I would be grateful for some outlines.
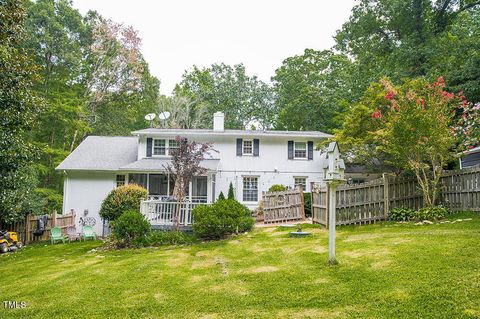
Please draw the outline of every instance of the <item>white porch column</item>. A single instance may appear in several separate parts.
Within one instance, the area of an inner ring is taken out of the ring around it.
[[[189,200],[191,203],[192,199],[193,185],[192,180],[191,179],[189,182]]]

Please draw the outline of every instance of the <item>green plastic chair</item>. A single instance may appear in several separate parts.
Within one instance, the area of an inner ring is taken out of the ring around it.
[[[61,228],[57,227],[54,227],[50,229],[51,235],[51,244],[53,244],[57,241],[62,241],[64,244],[65,242],[65,237],[62,233]]]
[[[83,229],[83,237],[84,241],[88,238],[93,238],[91,239],[96,240],[96,235],[94,231],[93,230],[92,226],[84,226]]]

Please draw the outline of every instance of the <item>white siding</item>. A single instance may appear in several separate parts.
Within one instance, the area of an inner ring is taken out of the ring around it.
[[[88,217],[91,217],[95,218],[96,222],[94,229],[97,235],[102,235],[102,221],[99,215],[100,206],[102,202],[108,194],[115,186],[115,173],[95,172],[77,172],[69,171],[65,178],[65,183],[64,206],[65,213],[67,213],[74,209],[76,213],[76,227],[78,232],[82,231],[79,222],[80,217],[84,216],[84,211],[88,210]]]

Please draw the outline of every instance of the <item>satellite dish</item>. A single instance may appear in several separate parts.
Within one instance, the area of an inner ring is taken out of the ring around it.
[[[163,120],[167,120],[170,116],[170,112],[166,111],[162,112],[159,115],[159,119]]]
[[[156,116],[156,114],[154,113],[150,113],[146,115],[145,116],[145,120],[150,121],[154,120]]]

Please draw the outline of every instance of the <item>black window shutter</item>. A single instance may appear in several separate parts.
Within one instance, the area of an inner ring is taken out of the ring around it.
[[[313,160],[313,141],[308,141],[307,144],[308,156],[308,160]]]
[[[293,159],[294,157],[294,141],[288,141],[288,159]]]
[[[242,154],[243,140],[240,138],[239,137],[236,141],[236,155],[238,156],[242,156]]]
[[[253,152],[253,156],[259,156],[259,139],[254,139],[253,142],[253,148],[254,146]]]
[[[152,149],[153,139],[151,138],[147,138],[146,149],[146,155],[147,157],[151,157],[152,155]]]

